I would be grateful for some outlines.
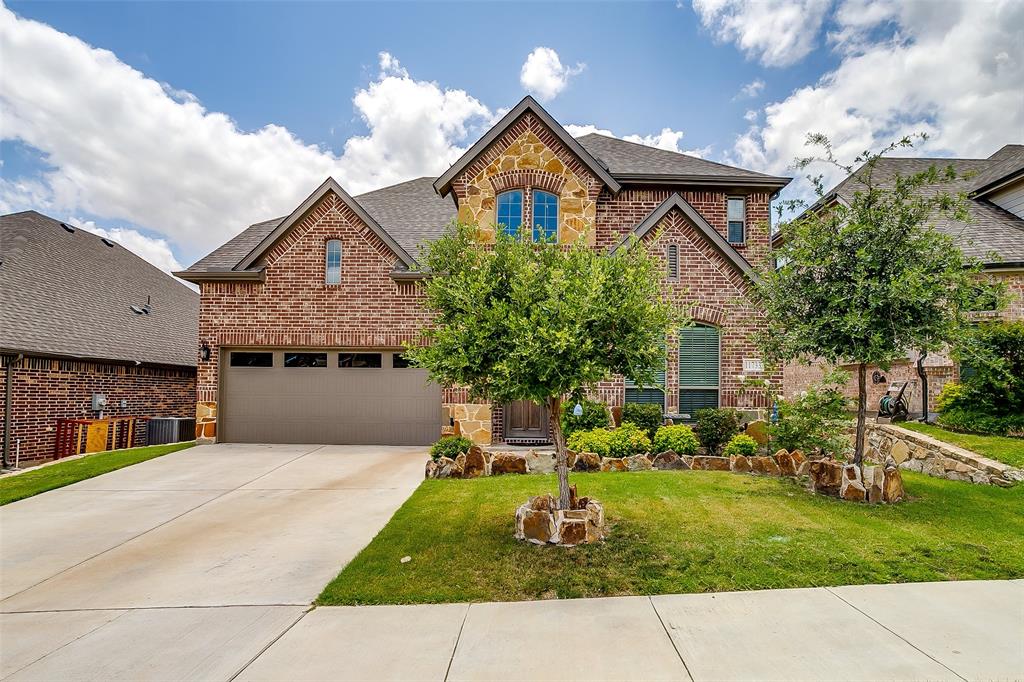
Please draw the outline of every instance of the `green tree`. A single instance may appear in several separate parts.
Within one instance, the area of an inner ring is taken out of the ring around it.
[[[641,242],[610,257],[579,242],[568,246],[519,240],[503,235],[492,245],[480,244],[475,226],[453,223],[441,238],[429,244],[425,262],[431,276],[424,281],[427,307],[435,313],[433,324],[423,331],[423,345],[408,348],[412,363],[428,370],[432,379],[443,385],[467,387],[472,396],[500,403],[527,399],[547,406],[556,450],[560,505],[569,507],[567,454],[561,423],[563,397],[619,373],[639,383],[654,383],[654,368],[665,364],[662,346],[666,332],[678,320],[660,295],[661,267]]]
[[[776,360],[824,360],[833,364],[856,363],[858,388],[855,463],[863,461],[866,406],[866,368],[876,364],[885,368],[911,350],[936,351],[969,335],[968,313],[978,295],[980,262],[965,257],[948,234],[936,230],[931,222],[940,218],[967,222],[966,196],[947,192],[942,186],[957,179],[953,166],[942,169],[934,165],[918,173],[900,176],[883,163],[884,156],[897,149],[914,146],[909,136],[877,152],[863,152],[850,166],[839,163],[826,136],[809,134],[807,144],[823,150],[821,154],[797,160],[796,167],[801,170],[820,160],[839,168],[849,176],[853,191],[846,201],[835,201],[824,193],[822,176],[810,177],[819,199],[812,207],[796,199],[779,204],[779,213],[806,208],[796,219],[780,224],[782,244],[776,252],[778,268],[763,268],[756,293],[769,321],[759,340],[766,356]]]

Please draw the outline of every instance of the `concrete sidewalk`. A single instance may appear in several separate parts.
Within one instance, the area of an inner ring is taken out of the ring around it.
[[[440,605],[318,608],[308,613],[242,671],[238,680],[416,679],[433,680],[1024,680],[1024,580],[912,584],[530,602]]]

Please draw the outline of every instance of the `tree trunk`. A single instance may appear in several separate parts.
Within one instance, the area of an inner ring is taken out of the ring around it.
[[[570,509],[570,495],[568,477],[567,450],[561,424],[561,408],[562,398],[558,397],[549,397],[548,402],[549,417],[551,421],[551,429],[556,451],[556,469],[559,491],[559,504],[561,509],[566,510]]]
[[[863,461],[865,441],[866,407],[867,400],[866,377],[867,367],[865,363],[858,364],[858,402],[854,464],[861,466]]]

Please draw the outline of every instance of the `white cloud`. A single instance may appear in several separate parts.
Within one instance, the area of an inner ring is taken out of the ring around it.
[[[755,98],[764,90],[766,83],[761,79],[756,79],[741,87],[739,92],[733,99],[750,98]]]
[[[521,69],[520,82],[524,89],[542,101],[548,101],[554,98],[567,87],[570,79],[585,70],[585,63],[577,63],[575,67],[563,65],[557,51],[547,47],[536,47],[527,57]]]
[[[677,131],[670,128],[664,128],[658,133],[645,135],[631,134],[620,136],[607,129],[600,128],[592,124],[571,124],[563,126],[571,136],[576,137],[594,133],[623,140],[678,153],[682,153],[701,158],[711,153],[712,145],[702,148],[687,150],[682,149],[679,144],[684,136],[683,131]]]
[[[759,116],[759,112],[756,110],[747,110],[744,115],[744,119],[749,123],[755,123]]]
[[[2,139],[19,141],[37,150],[48,169],[34,176],[0,179],[0,204],[6,211],[30,208],[62,214],[84,213],[130,223],[166,238],[188,260],[201,256],[251,223],[289,212],[330,174],[354,194],[417,176],[439,173],[458,157],[474,127],[493,121],[488,108],[462,90],[448,89],[432,82],[414,80],[390,53],[380,54],[380,77],[354,95],[354,107],[369,132],[348,140],[341,154],[302,142],[285,128],[272,124],[255,131],[242,131],[226,114],[208,111],[186,92],[155,81],[118,60],[116,56],[38,22],[22,19],[0,4],[0,51],[4,56],[4,74],[0,82],[0,103],[4,112]]]
[[[761,0],[754,2],[743,0],[693,0],[693,8],[703,24],[719,41],[735,43],[749,58],[757,58],[764,66],[783,67],[796,63],[814,49],[817,36],[829,4],[829,0]]]
[[[901,4],[895,17],[880,9],[872,13],[877,22],[894,23],[891,34],[875,39],[874,44],[863,42],[875,26],[866,21],[867,12],[855,13],[849,7],[864,5],[858,0],[839,7],[836,23],[841,31],[852,25],[845,17],[856,16],[857,49],[850,51],[851,42],[835,43],[844,56],[839,66],[812,85],[797,89],[787,98],[764,107],[764,124],[752,126],[736,140],[730,160],[743,166],[772,173],[786,173],[794,158],[810,153],[803,143],[807,132],[823,132],[829,136],[840,159],[851,160],[863,150],[879,148],[907,133],[928,132],[932,139],[908,153],[933,156],[986,157],[1006,143],[1019,141],[1024,133],[1024,95],[1019,84],[1024,82],[1024,46],[1020,39],[1020,27],[1024,25],[1024,3],[1008,0],[985,2],[962,1],[942,3],[924,2]],[[787,193],[807,196],[807,184],[796,183]],[[812,172],[828,171],[827,180],[835,182],[839,174],[824,167]]]

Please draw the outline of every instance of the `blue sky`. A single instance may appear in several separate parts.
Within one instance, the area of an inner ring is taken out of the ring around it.
[[[9,67],[0,74],[0,98],[7,121],[1,130],[0,209],[34,208],[108,232],[163,267],[189,263],[255,220],[286,213],[329,172],[356,192],[424,174],[437,174],[505,109],[531,90],[561,123],[598,128],[766,172],[784,173],[811,128],[834,135],[841,151],[853,154],[907,130],[929,130],[933,140],[921,153],[984,156],[1024,137],[1020,84],[1024,66],[1020,36],[1023,3],[938,1],[895,4],[892,0],[774,0],[752,4],[731,0],[698,0],[688,3],[174,3],[10,2],[5,7],[0,44]],[[916,58],[956,41],[957,60],[939,55],[923,68]],[[523,66],[538,47],[545,50],[527,79]],[[946,89],[923,81],[944,78]]]

